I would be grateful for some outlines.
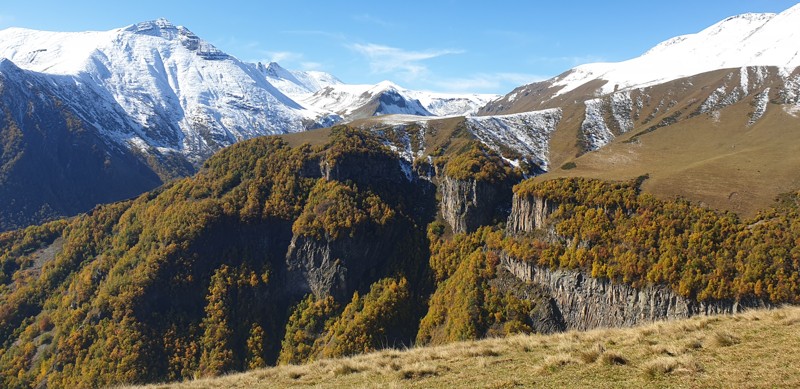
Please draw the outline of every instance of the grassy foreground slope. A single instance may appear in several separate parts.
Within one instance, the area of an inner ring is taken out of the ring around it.
[[[216,378],[172,384],[151,385],[145,388],[204,388],[331,387],[417,387],[424,388],[482,387],[495,388],[526,387],[632,387],[800,387],[800,307],[786,307],[773,310],[759,310],[731,316],[696,317],[682,321],[662,322],[635,328],[570,332],[553,335],[525,335],[401,351],[389,350],[350,358],[322,360],[303,366],[283,366]]]

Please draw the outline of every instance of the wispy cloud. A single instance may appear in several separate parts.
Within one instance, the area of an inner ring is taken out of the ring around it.
[[[367,13],[360,14],[354,15],[353,14],[352,19],[359,22],[376,25],[383,27],[393,27],[395,24],[375,16]]]
[[[302,70],[318,70],[322,69],[323,65],[322,64],[318,62],[308,61],[303,61],[305,62],[300,62],[300,66]]]
[[[472,75],[468,77],[456,78],[442,78],[434,81],[431,83],[444,92],[465,92],[509,90],[517,86],[531,83],[549,78],[548,77],[539,75],[520,73],[510,73],[502,72],[500,73],[480,73]]]
[[[275,52],[269,51],[264,52],[266,59],[270,62],[279,62],[277,63],[292,61],[299,61],[303,59],[303,54],[295,52],[287,51],[279,51]]]
[[[395,75],[403,79],[415,79],[428,73],[428,68],[422,62],[427,60],[446,55],[463,53],[463,50],[444,49],[417,51],[413,51],[382,45],[369,43],[371,44],[351,44],[348,47],[366,57],[369,62],[370,69],[373,73],[382,74],[390,74]]]

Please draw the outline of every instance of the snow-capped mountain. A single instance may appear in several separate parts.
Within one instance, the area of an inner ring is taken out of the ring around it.
[[[279,65],[277,62],[271,62],[265,66],[259,62],[256,67],[266,78],[269,82],[286,95],[296,100],[300,100],[308,97],[312,94],[326,87],[334,85],[340,85],[343,83],[334,76],[328,73],[319,71],[308,71],[288,70]]]
[[[335,112],[368,116],[401,112],[426,115],[472,111],[483,102],[479,97],[465,100],[409,91],[385,82],[374,87],[348,86],[325,72],[286,70],[276,63],[264,64],[241,62],[184,28],[161,18],[108,31],[56,32],[11,28],[0,31],[0,89],[4,120],[1,124],[3,147],[0,174],[0,230],[88,210],[97,203],[116,201],[153,188],[163,180],[190,174],[215,151],[241,140],[263,135],[287,133],[334,125],[344,119]],[[331,88],[353,93],[335,104],[323,99],[323,104],[309,104]],[[44,170],[57,173],[37,186],[26,181],[31,172]],[[429,105],[429,111],[419,100]]]
[[[540,109],[550,101],[570,100],[562,97],[569,93],[596,97],[614,92],[642,88],[717,70],[750,67],[774,67],[780,69],[782,74],[787,75],[800,65],[800,52],[797,44],[800,40],[800,3],[780,14],[766,13],[758,14],[752,13],[729,17],[697,33],[674,37],[660,43],[640,56],[626,61],[614,63],[594,63],[577,66],[552,79],[520,87],[490,105],[483,113],[494,113],[512,111],[517,112],[530,109]]]
[[[423,116],[433,116],[430,112],[426,110],[418,100],[413,98],[397,85],[388,81],[384,81],[375,85],[356,85],[350,84],[330,85],[318,91],[304,100],[305,104],[336,113],[348,119],[354,119],[386,114],[403,114]]]
[[[653,85],[718,69],[733,68],[748,66],[772,66],[792,69],[800,65],[800,55],[797,44],[800,40],[800,4],[780,14],[761,14],[751,13],[730,17],[695,34],[679,36],[660,43],[639,57],[619,63],[598,63],[579,66],[557,79],[553,85],[562,87],[558,93],[566,93],[593,79],[608,81],[601,89],[604,94],[616,90]]]
[[[299,100],[305,104],[323,110],[331,111],[350,120],[378,115],[395,114],[426,116],[455,116],[470,115],[490,101],[500,96],[489,94],[448,94],[409,90],[401,87],[389,81],[383,81],[375,85],[357,84],[332,84],[325,87],[310,96]]]
[[[0,31],[0,57],[8,58],[21,68],[69,79],[96,91],[101,100],[82,103],[121,108],[127,117],[110,119],[107,115],[83,118],[97,123],[110,139],[145,150],[147,146],[180,153],[193,162],[198,163],[218,149],[237,141],[261,135],[292,132],[333,124],[339,117],[302,106],[273,86],[255,67],[226,54],[183,27],[174,25],[166,20],[160,19],[109,31],[71,33],[38,31],[16,28]]]
[[[519,87],[481,109],[478,115],[497,115],[557,109],[562,113],[557,129],[549,134],[549,162],[551,175],[577,175],[601,178],[628,178],[648,174],[647,187],[655,192],[670,196],[681,195],[721,208],[745,213],[769,204],[778,194],[796,190],[797,139],[795,130],[800,123],[800,4],[778,14],[745,14],[725,19],[697,33],[675,37],[658,44],[638,57],[617,63],[593,63],[579,66],[551,79]]]
[[[459,94],[441,93],[422,91],[406,90],[407,94],[420,102],[425,109],[436,116],[470,116],[476,113],[481,107],[502,96],[491,94]]]

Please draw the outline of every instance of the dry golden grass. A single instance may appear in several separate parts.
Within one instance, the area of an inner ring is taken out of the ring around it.
[[[389,350],[343,359],[323,360],[302,366],[282,366],[222,377],[171,384],[151,385],[146,389],[165,388],[183,389],[300,387],[381,388],[409,387],[426,388],[484,387],[493,388],[530,387],[623,387],[638,388],[661,387],[800,387],[800,318],[800,307],[785,307],[780,309],[754,311],[732,316],[698,317],[686,320],[658,323],[630,329],[606,329],[550,335],[517,336],[402,351]]]
[[[608,180],[624,180],[647,174],[651,176],[643,185],[644,190],[664,199],[670,199],[679,196],[719,209],[730,210],[746,217],[754,215],[757,211],[773,205],[776,195],[800,189],[800,179],[796,173],[800,158],[795,146],[800,142],[800,132],[796,131],[800,119],[784,111],[781,106],[771,104],[763,118],[751,127],[745,126],[752,111],[752,97],[722,110],[718,118],[707,115],[700,115],[634,138],[637,134],[654,123],[637,124],[636,128],[600,150],[575,158],[574,145],[582,116],[577,113],[570,124],[564,123],[564,131],[553,135],[551,158],[552,171],[538,178],[543,180],[559,177],[587,177]],[[568,170],[557,168],[570,160],[576,166]],[[556,153],[560,146],[564,151]]]

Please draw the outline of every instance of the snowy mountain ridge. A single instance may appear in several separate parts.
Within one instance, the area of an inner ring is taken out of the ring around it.
[[[374,85],[364,84],[329,84],[312,95],[299,100],[303,103],[317,108],[334,112],[346,118],[360,118],[377,114],[396,114],[426,116],[448,116],[471,115],[487,103],[500,96],[491,94],[451,94],[409,90],[401,87],[390,81],[383,81]],[[377,109],[365,111],[369,105],[378,105]]]
[[[288,70],[284,68],[276,62],[270,62],[266,66],[259,62],[255,66],[266,78],[269,82],[285,94],[298,101],[307,97],[323,88],[333,85],[340,85],[344,83],[331,74],[319,71],[306,71]]]
[[[21,68],[69,79],[95,89],[105,100],[101,105],[121,107],[132,122],[132,133],[122,137],[129,146],[141,148],[144,144],[181,153],[194,163],[198,163],[220,148],[241,140],[261,135],[301,131],[309,128],[330,125],[339,120],[337,116],[304,107],[281,92],[257,72],[253,66],[226,54],[183,27],[177,27],[165,19],[160,19],[103,32],[61,33],[12,28],[0,31],[0,56],[8,58]],[[92,117],[85,120],[101,123],[108,121],[108,117]],[[99,126],[110,131],[117,126],[110,124]],[[67,100],[73,100],[68,96],[61,96]]]
[[[729,17],[697,33],[674,37],[657,45],[639,57],[616,63],[594,63],[579,66],[553,80],[553,86],[561,87],[556,96],[569,92],[593,80],[603,80],[608,82],[601,88],[601,95],[619,90],[644,87],[714,70],[750,66],[773,66],[790,69],[800,66],[800,53],[795,42],[800,41],[800,3],[779,14],[765,13],[750,13]]]

